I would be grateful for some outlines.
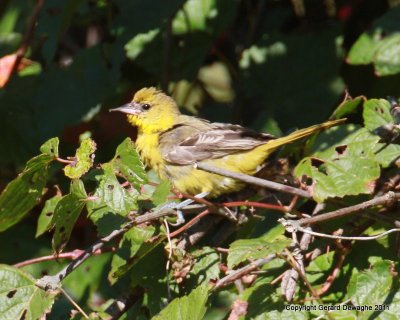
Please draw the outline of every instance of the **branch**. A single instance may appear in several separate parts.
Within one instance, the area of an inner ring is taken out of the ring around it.
[[[238,279],[239,279],[257,269],[263,265],[273,260],[276,256],[275,254],[271,254],[265,258],[263,258],[256,260],[245,266],[239,269],[232,272],[226,276],[221,279],[215,284],[214,289],[218,289],[227,285],[233,282]]]
[[[36,283],[37,286],[45,290],[56,290],[59,288],[60,282],[92,255],[98,250],[99,250],[107,243],[123,234],[127,231],[134,226],[150,221],[155,220],[161,217],[173,214],[176,212],[171,209],[160,209],[162,210],[150,212],[143,215],[135,218],[127,223],[120,229],[112,231],[110,234],[100,239],[92,245],[88,247],[85,251],[59,272],[53,276],[45,276],[38,280]]]
[[[400,193],[395,193],[392,191],[390,191],[384,195],[362,203],[344,208],[336,210],[331,212],[308,218],[304,218],[297,221],[296,222],[299,226],[303,226],[317,223],[339,218],[353,214],[357,212],[362,211],[370,207],[380,205],[390,206],[400,199]]]
[[[38,263],[46,261],[49,261],[61,259],[75,259],[79,257],[83,252],[84,254],[84,250],[77,249],[70,252],[61,253],[56,256],[55,255],[51,255],[39,257],[20,262],[13,265],[14,267],[19,268],[29,265]],[[100,255],[107,252],[115,252],[116,248],[114,247],[110,247],[108,248],[104,248],[96,251],[91,254],[93,255]]]
[[[249,184],[255,185],[278,191],[279,191],[295,195],[305,198],[310,198],[312,197],[310,193],[304,190],[285,185],[271,181],[240,173],[233,172],[228,170],[203,163],[197,163],[193,166],[197,169],[224,176],[243,181]]]

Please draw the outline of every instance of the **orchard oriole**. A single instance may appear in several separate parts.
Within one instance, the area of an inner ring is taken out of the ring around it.
[[[111,110],[126,113],[129,123],[138,128],[138,135],[135,145],[143,161],[147,166],[156,171],[161,179],[168,180],[181,192],[193,195],[204,192],[209,192],[208,197],[213,197],[239,190],[245,185],[242,181],[199,170],[194,167],[195,163],[202,162],[232,171],[254,176],[260,166],[272,152],[281,146],[343,122],[343,120],[333,120],[297,131],[285,137],[277,138],[265,133],[259,133],[239,125],[220,123],[211,123],[205,120],[181,114],[175,101],[171,97],[156,89],[152,87],[139,90],[134,96],[132,102]]]

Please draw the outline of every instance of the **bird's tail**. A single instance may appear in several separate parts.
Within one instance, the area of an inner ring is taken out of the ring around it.
[[[259,148],[265,148],[265,151],[269,154],[279,147],[310,135],[314,133],[337,125],[342,123],[346,121],[346,119],[340,119],[336,120],[332,120],[325,122],[321,124],[310,126],[310,127],[298,130],[286,136],[279,138],[271,140],[267,143]]]

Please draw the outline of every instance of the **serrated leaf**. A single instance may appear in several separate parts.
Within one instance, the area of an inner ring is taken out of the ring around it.
[[[155,189],[151,197],[151,200],[153,204],[157,206],[161,204],[164,204],[167,200],[167,198],[171,191],[171,186],[170,182],[166,181],[162,181]]]
[[[373,131],[380,127],[384,126],[390,123],[394,124],[394,119],[390,112],[390,108],[391,108],[390,104],[387,100],[381,99],[370,99],[364,103],[363,115],[365,127],[371,131]]]
[[[127,137],[117,148],[116,153],[113,159],[110,163],[114,170],[124,176],[126,180],[133,184],[137,189],[142,185],[147,182],[147,177],[144,165],[143,165],[131,139]]]
[[[85,189],[83,184],[81,180],[72,180],[70,188],[70,193],[62,197],[59,201],[55,209],[53,218],[51,222],[55,229],[52,241],[52,246],[54,251],[58,253],[63,250],[67,243],[70,237],[71,233],[76,221],[85,205],[84,199],[87,197]]]
[[[281,252],[285,248],[290,245],[291,239],[287,238],[283,236],[277,236],[273,242],[266,240],[262,238],[246,239],[237,240],[230,245],[229,252],[227,260],[228,268],[231,269],[238,265],[238,264],[247,260],[252,260],[262,258],[272,254]]]
[[[5,265],[0,265],[0,311],[1,319],[8,320],[20,319],[29,320],[35,320],[44,318],[46,313],[49,312],[54,301],[54,296],[51,294],[42,290],[35,285],[36,280],[24,272],[16,268]]]
[[[47,141],[40,147],[40,151],[43,153],[53,157],[59,157],[59,138],[57,137],[53,138],[52,138]]]
[[[387,129],[388,125],[395,125],[396,122],[391,113],[391,105],[387,100],[381,99],[371,99],[366,102],[364,106],[363,115],[365,126],[374,133],[385,136],[385,131],[392,129]],[[400,154],[400,144],[392,143],[388,142],[376,144],[373,149],[377,160],[380,165],[385,168],[391,165],[393,161],[399,158]],[[398,130],[398,128],[393,128],[393,130]]]
[[[128,214],[131,211],[137,209],[137,202],[138,192],[133,189],[126,189],[121,186],[114,172],[113,167],[110,163],[106,163],[102,165],[103,174],[96,177],[100,180],[99,185],[95,192],[94,196],[99,197],[99,201],[95,201],[94,203],[97,207],[103,203],[108,207],[110,211],[124,216]]]
[[[36,235],[35,234],[36,239],[38,237],[47,231],[51,229],[51,221],[52,221],[55,209],[58,203],[62,198],[62,196],[58,195],[56,195],[46,201],[38,219]]]
[[[314,156],[304,158],[296,167],[294,172],[297,177],[306,176],[313,180],[313,197],[316,201],[321,202],[330,197],[342,197],[346,195],[355,195],[372,192],[371,184],[380,176],[380,166],[373,152],[373,148],[377,145],[379,138],[363,128],[352,133],[339,143],[337,143],[321,152],[317,152]],[[349,131],[346,126],[342,126],[339,130]]]
[[[139,261],[157,246],[163,239],[163,237],[153,239],[158,233],[158,229],[152,226],[148,226],[144,227],[134,227],[125,233],[120,243],[120,248],[114,253],[112,261],[111,268],[109,275],[109,281],[114,282],[123,275]]]
[[[389,310],[383,310],[378,313],[381,319],[396,319],[400,308],[400,293],[398,290],[394,291],[394,287],[399,287],[399,279],[392,274],[393,262],[386,260],[375,262],[370,270],[355,273],[351,278],[348,285],[347,299],[350,299],[352,305],[357,306],[363,306],[367,305],[372,306],[384,305],[390,302]],[[371,316],[375,311],[374,307],[372,311],[358,312],[358,319],[370,319]],[[390,296],[390,300],[388,301],[389,296]]]
[[[185,320],[189,319],[194,320],[202,320],[205,314],[206,310],[206,305],[208,298],[209,290],[207,285],[201,285],[192,291],[188,296],[184,296],[180,298],[175,299],[170,303],[157,315],[152,318],[152,320],[168,320],[172,319],[177,320]]]
[[[96,144],[91,138],[86,138],[81,142],[80,146],[77,150],[74,159],[74,163],[68,165],[64,167],[64,171],[66,176],[72,179],[78,179],[87,172],[89,171],[93,164],[94,154],[96,150]]]
[[[42,154],[29,160],[23,172],[19,174],[17,178],[10,182],[3,191],[0,196],[0,231],[4,231],[18,222],[40,201],[48,176],[48,165],[53,159],[52,157],[46,154]]]

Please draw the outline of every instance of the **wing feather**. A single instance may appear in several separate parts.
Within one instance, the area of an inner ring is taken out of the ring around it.
[[[198,126],[192,123],[182,123],[173,128],[169,131],[161,135],[163,149],[161,151],[163,158],[170,163],[180,165],[188,165],[202,160],[220,158],[230,154],[252,149],[260,145],[273,138],[273,136],[256,132],[238,125],[215,123],[203,123]]]

